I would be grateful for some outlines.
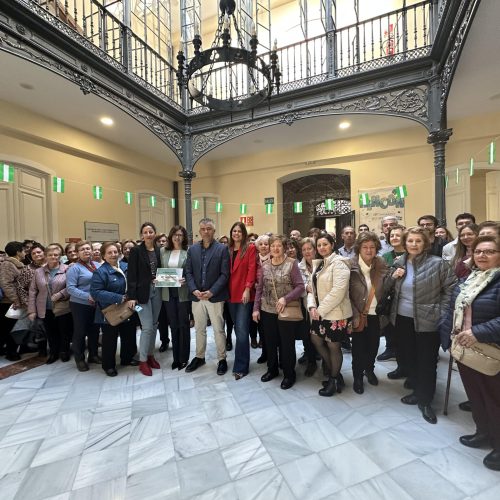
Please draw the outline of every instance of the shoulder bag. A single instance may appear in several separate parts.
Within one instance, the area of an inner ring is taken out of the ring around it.
[[[107,322],[112,326],[116,326],[120,324],[128,319],[136,312],[128,307],[127,302],[124,302],[120,304],[113,304],[102,309],[101,310]]]
[[[376,283],[373,283],[364,308],[362,313],[360,314],[358,327],[352,327],[352,332],[363,332],[367,325],[367,318],[371,303],[374,297],[375,293]]]
[[[466,347],[458,343],[454,334],[452,337],[452,342],[450,351],[451,355],[456,361],[485,375],[494,376],[500,372],[500,347],[494,344],[478,342],[470,347]]]
[[[282,312],[278,313],[278,319],[284,321],[301,321],[304,319],[303,316],[300,301],[298,300],[293,300],[287,304]],[[274,292],[275,293],[276,301],[278,302],[277,290],[276,289],[273,270],[271,268],[271,274]]]

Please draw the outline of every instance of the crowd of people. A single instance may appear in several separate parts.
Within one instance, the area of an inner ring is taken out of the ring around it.
[[[380,384],[375,372],[375,361],[397,360],[397,368],[386,375],[392,380],[402,379],[409,393],[400,397],[403,404],[418,406],[424,420],[434,425],[438,420],[433,408],[439,348],[450,349],[451,342],[469,349],[483,342],[500,348],[500,290],[499,223],[489,220],[477,225],[473,214],[465,213],[456,216],[457,239],[430,214],[419,217],[415,226],[404,228],[394,216],[383,217],[379,228],[345,226],[341,231],[342,245],[333,234],[312,227],[304,239],[297,228],[289,236],[248,233],[244,223],[233,223],[228,237],[215,238],[215,222],[207,217],[199,222],[199,241],[188,247],[187,229],[177,224],[167,234],[158,234],[154,225],[147,221],[140,228],[140,240],[96,243],[83,241],[65,246],[28,241],[7,243],[0,270],[1,303],[0,310],[2,353],[13,362],[33,347],[17,344],[10,332],[18,320],[6,317],[8,311],[22,310],[30,321],[43,323],[47,340],[38,344],[38,355],[46,357],[46,364],[74,359],[78,371],[89,371],[89,364],[100,364],[106,375],[117,376],[116,353],[120,337],[120,366],[133,365],[146,377],[161,366],[154,354],[158,329],[163,353],[172,343],[172,369],[194,371],[205,364],[208,324],[212,326],[217,356],[217,374],[223,376],[228,370],[227,353],[233,349],[233,328],[235,340],[232,374],[238,381],[250,372],[250,349],[262,348],[257,363],[268,366],[261,379],[265,384],[283,373],[281,388],[286,391],[296,383],[296,340],[303,341],[304,353],[297,362],[305,365],[304,375],[311,377],[317,371],[319,359],[325,379],[319,389],[319,396],[331,397],[345,389],[342,351],[351,350],[353,391],[361,396],[365,391],[364,381],[373,386]],[[500,471],[500,372],[489,376],[459,360],[458,367],[469,400],[459,406],[471,410],[477,428],[474,434],[460,437],[461,444],[471,447],[488,447],[493,450],[483,459],[488,468]],[[156,287],[158,268],[178,269],[178,287]],[[106,314],[111,305],[121,304],[130,312],[124,320],[112,326]],[[190,359],[190,329],[194,326],[196,334],[196,354]],[[381,335],[386,337],[385,351],[378,355]],[[139,347],[135,341],[140,327]]]

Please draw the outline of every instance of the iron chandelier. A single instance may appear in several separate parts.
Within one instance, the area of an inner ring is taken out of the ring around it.
[[[250,50],[245,48],[242,35],[234,14],[235,0],[220,0],[220,12],[214,41],[209,49],[201,50],[202,40],[200,34],[195,34],[193,39],[194,55],[186,65],[186,57],[181,47],[177,55],[178,67],[176,74],[179,87],[188,90],[191,99],[202,105],[211,109],[229,112],[252,109],[267,99],[270,99],[274,91],[279,94],[281,74],[279,67],[276,41],[269,55],[269,65],[262,57],[257,55],[258,40],[254,26],[249,40]],[[232,25],[236,32],[238,47],[231,46],[231,29]]]

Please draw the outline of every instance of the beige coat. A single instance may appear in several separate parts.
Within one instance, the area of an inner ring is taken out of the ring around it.
[[[316,272],[316,288],[311,277],[310,285],[313,289],[313,293],[308,293],[307,302],[308,309],[316,307],[319,315],[322,319],[333,320],[347,319],[352,317],[352,310],[349,295],[350,267],[349,259],[340,256],[336,254],[332,254],[324,260],[324,267],[318,272],[315,271],[323,260],[319,259],[313,261],[313,276]],[[316,293],[319,300],[319,306],[316,302]]]

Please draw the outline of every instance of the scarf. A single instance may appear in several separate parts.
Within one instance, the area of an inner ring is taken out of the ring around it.
[[[464,319],[464,314],[467,307],[470,307],[475,298],[492,282],[498,272],[500,272],[500,268],[496,267],[485,271],[474,269],[465,282],[460,287],[460,291],[456,299],[453,317],[453,332],[461,332]]]
[[[89,271],[92,273],[96,271],[96,267],[92,260],[92,258],[89,262],[85,262],[80,259],[78,259],[77,262],[78,263],[84,267]]]

